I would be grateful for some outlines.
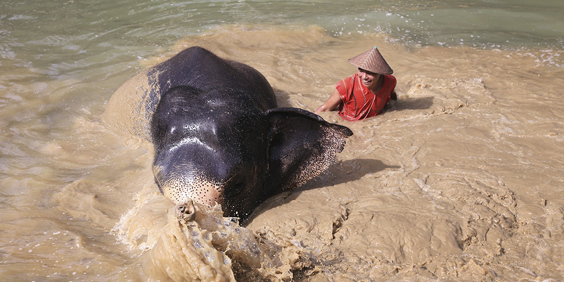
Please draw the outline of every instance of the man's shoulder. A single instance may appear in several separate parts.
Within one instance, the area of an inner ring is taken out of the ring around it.
[[[396,80],[395,76],[391,75],[384,75],[384,76],[389,82],[390,84],[391,82],[392,87],[395,87],[397,83],[397,78]]]
[[[354,74],[354,75],[347,77],[341,80],[339,83],[343,83],[347,85],[352,85],[353,81],[357,79],[358,75],[359,74]]]
[[[355,77],[355,75],[354,75],[343,79],[338,82],[335,87],[338,92],[339,92],[340,96],[343,101],[346,101],[348,96],[349,98],[350,94],[352,94],[353,85]]]

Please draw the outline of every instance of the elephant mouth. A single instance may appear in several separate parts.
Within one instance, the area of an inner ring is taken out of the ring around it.
[[[196,213],[198,210],[192,201],[185,202],[187,203],[177,205],[175,208],[175,215],[180,219],[184,220],[185,222],[192,221],[196,218]]]

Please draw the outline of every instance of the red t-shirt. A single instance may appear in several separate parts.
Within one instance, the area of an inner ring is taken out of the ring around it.
[[[396,85],[396,78],[392,75],[384,75],[384,80],[382,88],[376,94],[363,85],[357,73],[352,76],[342,80],[336,85],[336,89],[337,89],[341,98],[342,102],[339,106],[339,114],[343,119],[353,121],[361,120],[366,118],[375,116],[380,113],[385,105],[390,99],[391,93],[393,93]]]

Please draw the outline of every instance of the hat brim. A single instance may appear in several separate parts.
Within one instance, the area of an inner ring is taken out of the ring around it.
[[[362,69],[375,73],[387,75],[393,74],[393,70],[386,61],[376,47],[356,56],[348,60],[348,62]]]

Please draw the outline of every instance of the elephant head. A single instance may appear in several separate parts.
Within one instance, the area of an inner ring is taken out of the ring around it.
[[[264,112],[249,110],[248,106],[251,102],[240,93],[232,92],[218,100],[220,90],[203,92],[190,86],[173,87],[163,94],[151,121],[155,154],[153,169],[156,182],[164,195],[180,206],[190,200],[212,206],[220,203],[226,216],[246,217],[263,201],[278,193],[295,189],[326,170],[334,161],[337,153],[343,150],[346,138],[352,135],[351,130],[343,126],[328,123],[318,116],[310,112],[295,108],[273,108]]]

